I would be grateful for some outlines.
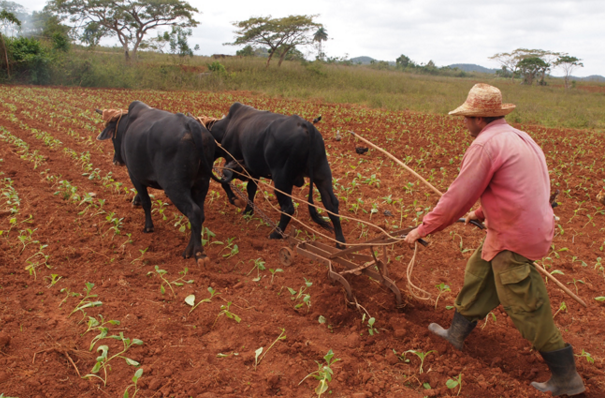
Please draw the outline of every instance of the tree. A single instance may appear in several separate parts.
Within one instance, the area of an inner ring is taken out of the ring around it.
[[[317,59],[322,60],[326,57],[322,50],[322,41],[328,41],[328,36],[327,31],[322,25],[315,33],[313,37],[313,42],[317,42],[318,48],[318,54]]]
[[[551,65],[538,57],[530,57],[523,59],[517,63],[516,67],[519,72],[524,78],[524,83],[531,85],[537,76],[544,76],[547,70],[549,70]],[[542,77],[541,84],[544,84],[544,81]]]
[[[554,66],[562,69],[565,73],[564,80],[565,88],[569,89],[570,85],[569,84],[569,79],[573,70],[578,67],[582,67],[584,66],[580,59],[565,54],[560,56],[554,63]]]
[[[400,67],[405,69],[407,67],[415,67],[416,65],[410,58],[402,54],[396,60],[396,65]]]
[[[227,45],[261,45],[269,47],[269,56],[267,60],[266,66],[267,68],[274,54],[280,54],[279,67],[281,65],[286,55],[297,46],[311,44],[313,40],[311,33],[314,30],[324,26],[312,21],[318,15],[292,15],[284,18],[260,17],[254,17],[247,20],[233,23],[238,30],[236,32],[236,40],[232,43],[224,43]]]
[[[0,13],[0,21],[4,27],[10,24],[18,26],[21,26],[21,22],[14,14],[3,9]],[[8,78],[10,78],[10,68],[9,64],[7,44],[2,33],[0,33],[0,41],[4,50],[5,62],[6,60],[7,74]]]
[[[130,51],[132,51],[132,57],[136,58],[138,49],[144,38],[151,30],[161,26],[167,26],[184,28],[197,26],[198,22],[193,19],[193,14],[199,11],[184,0],[50,0],[44,9],[57,15],[63,19],[67,18],[78,27],[81,32],[80,39],[85,42],[92,43],[98,43],[98,39],[105,35],[116,36],[123,47],[126,60],[130,60]]]
[[[508,53],[498,53],[488,58],[500,62],[501,66],[511,72],[511,81],[513,81],[515,76],[518,71],[518,66],[519,62],[527,58],[540,58],[546,63],[552,63],[554,59],[552,58],[559,56],[559,53],[537,49],[526,49],[520,48]],[[541,77],[541,81],[544,82],[545,74],[548,69],[543,69],[543,73]]]

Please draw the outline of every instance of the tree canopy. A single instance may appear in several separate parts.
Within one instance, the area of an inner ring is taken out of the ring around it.
[[[568,89],[570,85],[569,84],[569,79],[571,75],[572,71],[578,67],[582,67],[584,66],[580,59],[576,57],[570,56],[566,54],[561,56],[554,62],[554,66],[561,68],[564,72],[564,80],[565,88]]]
[[[193,14],[199,11],[184,0],[50,0],[45,9],[75,24],[81,40],[94,45],[104,36],[116,36],[123,47],[126,59],[130,59],[130,50],[135,59],[137,52],[143,40],[150,30],[163,26],[177,27],[184,28],[197,26],[198,22],[193,19]]]
[[[315,33],[313,37],[313,42],[316,42],[318,47],[318,54],[317,59],[322,60],[326,57],[322,49],[322,42],[328,40],[328,34],[326,29],[322,26]]]
[[[498,53],[488,58],[500,62],[501,66],[511,72],[511,80],[513,80],[517,72],[520,72],[519,67],[519,63],[525,59],[530,58],[538,58],[546,63],[551,64],[560,53],[538,49],[526,49],[520,48],[508,53]],[[548,70],[548,68],[542,68],[541,81],[544,81],[545,74]],[[523,65],[527,68],[527,64],[520,64]],[[535,76],[534,74],[532,81]]]
[[[278,66],[280,66],[287,54],[297,46],[308,45],[313,42],[313,33],[318,29],[324,26],[312,20],[318,15],[291,15],[283,18],[261,17],[256,17],[243,21],[232,23],[238,29],[235,33],[237,37],[233,43],[225,43],[228,45],[260,45],[269,47],[269,56],[267,60],[266,66],[268,66],[274,54],[280,54]]]
[[[518,62],[516,66],[519,72],[524,78],[524,83],[531,85],[537,76],[543,76],[541,81],[543,85],[544,80],[544,76],[546,72],[550,69],[551,65],[539,57],[529,57],[525,58]]]

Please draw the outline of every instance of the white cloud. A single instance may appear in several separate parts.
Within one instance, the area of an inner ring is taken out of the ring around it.
[[[191,44],[200,44],[202,55],[216,53],[233,54],[239,48],[221,45],[234,40],[232,22],[248,19],[253,16],[267,16],[281,17],[293,14],[320,14],[318,21],[324,24],[331,39],[323,46],[328,56],[343,56],[347,54],[351,57],[364,55],[383,60],[394,60],[403,53],[418,62],[434,61],[438,65],[457,63],[475,63],[489,67],[498,67],[497,63],[488,59],[494,53],[511,51],[517,48],[535,48],[564,52],[582,59],[585,67],[574,72],[579,76],[595,74],[605,75],[605,22],[605,2],[601,0],[510,0],[506,2],[491,0],[349,0],[308,0],[293,2],[278,0],[211,2],[193,0],[189,2],[203,12],[196,17],[201,23],[190,40]],[[32,10],[40,10],[46,2],[35,0],[23,0],[19,3]]]

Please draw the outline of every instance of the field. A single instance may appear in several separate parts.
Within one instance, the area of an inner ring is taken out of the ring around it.
[[[144,216],[141,208],[132,208],[133,189],[125,169],[112,165],[112,144],[94,140],[104,126],[94,108],[125,108],[136,99],[165,110],[220,117],[234,101],[285,114],[298,114],[309,120],[322,114],[318,127],[325,140],[341,214],[366,220],[390,231],[416,225],[437,202],[436,196],[390,160],[372,149],[364,155],[357,155],[351,129],[398,156],[443,192],[455,177],[464,151],[472,141],[459,119],[405,111],[392,111],[309,100],[278,99],[248,92],[173,92],[0,86],[0,392],[6,397],[123,397],[125,390],[139,397],[312,397],[320,381],[306,376],[317,370],[330,350],[334,352],[333,376],[323,397],[541,397],[528,383],[547,380],[547,367],[516,330],[501,307],[489,315],[467,339],[465,351],[459,352],[427,331],[430,321],[449,325],[452,301],[462,285],[465,261],[482,240],[481,230],[457,224],[427,239],[430,247],[419,249],[412,281],[433,295],[429,301],[417,301],[408,292],[405,270],[413,251],[402,243],[388,248],[390,274],[404,294],[405,308],[398,310],[392,293],[369,277],[349,276],[357,300],[369,316],[347,305],[341,285],[330,283],[323,265],[298,256],[290,266],[281,265],[277,254],[286,243],[267,238],[272,229],[258,217],[242,217],[241,210],[229,204],[220,186],[213,181],[206,202],[205,249],[212,262],[204,269],[180,257],[189,237],[187,222],[161,191],[153,191],[155,233],[143,234]],[[554,188],[560,189],[557,231],[550,254],[539,262],[589,304],[584,308],[548,281],[547,285],[556,322],[565,340],[574,346],[578,368],[587,385],[586,397],[596,398],[605,396],[605,260],[605,208],[594,199],[605,183],[604,137],[602,132],[515,125],[529,132],[545,151]],[[376,237],[379,232],[358,222],[342,220],[347,242],[360,242]],[[278,218],[271,189],[258,193],[256,203],[274,219]],[[286,232],[301,239],[329,242],[293,221]],[[300,206],[295,216],[310,225],[306,206]],[[305,197],[308,188],[295,189],[296,196]],[[195,309],[184,300],[195,294]],[[134,386],[133,375],[144,371]]]

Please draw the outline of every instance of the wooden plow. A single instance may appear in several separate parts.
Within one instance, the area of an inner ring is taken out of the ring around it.
[[[382,235],[357,246],[341,249],[318,242],[310,242],[291,237],[286,238],[290,246],[281,248],[279,252],[279,258],[282,266],[290,266],[293,262],[295,253],[327,266],[329,279],[342,285],[346,292],[348,303],[353,306],[357,302],[351,286],[347,278],[364,275],[374,280],[390,290],[394,293],[397,308],[402,309],[405,305],[402,298],[401,292],[394,281],[389,277],[388,266],[387,246],[401,241],[413,227],[391,233],[394,238]],[[359,254],[364,251],[369,251],[369,254]],[[421,241],[422,245],[427,245],[426,241]],[[377,255],[381,248],[381,256]]]

